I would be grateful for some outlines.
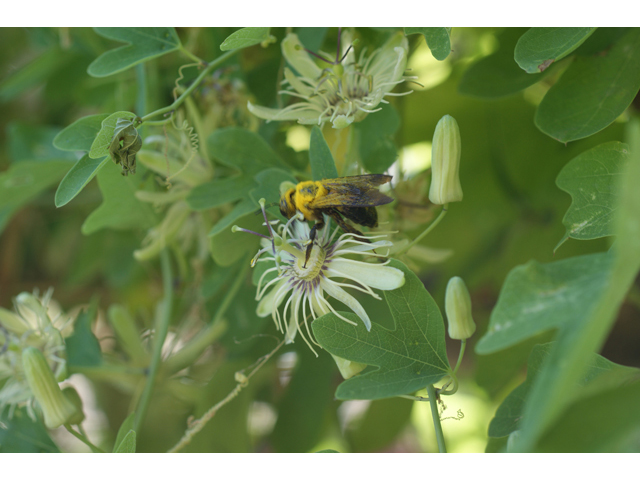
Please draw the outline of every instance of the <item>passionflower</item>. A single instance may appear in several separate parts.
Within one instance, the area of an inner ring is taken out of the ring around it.
[[[291,33],[282,42],[282,52],[289,65],[294,68],[298,75],[294,74],[288,67],[284,69],[285,84],[289,87],[279,93],[296,97],[301,100],[282,109],[275,109],[254,105],[248,102],[248,109],[257,116],[268,121],[296,120],[302,124],[321,124],[329,120],[335,129],[343,128],[356,121],[360,121],[368,114],[379,110],[378,105],[386,102],[385,96],[402,95],[410,93],[390,93],[394,87],[408,79],[404,74],[407,62],[408,44],[406,37],[400,33],[393,36],[381,47],[368,56],[363,49],[357,62],[351,46],[342,59],[331,61],[317,54],[312,54],[320,59],[319,66],[301,44],[296,34]]]
[[[388,262],[380,263],[369,263],[363,260],[374,257],[385,259],[393,243],[383,239],[386,235],[371,235],[366,238],[372,242],[368,243],[361,237],[352,233],[344,233],[338,236],[339,228],[332,229],[328,216],[325,226],[316,236],[309,260],[304,268],[306,251],[309,242],[310,228],[301,215],[292,217],[286,224],[267,221],[263,198],[260,202],[269,236],[256,233],[236,226],[232,231],[242,231],[262,236],[262,247],[251,262],[253,267],[259,262],[274,263],[262,275],[258,283],[256,297],[258,301],[257,314],[261,317],[272,316],[278,330],[284,333],[287,343],[292,343],[298,331],[312,350],[313,348],[300,329],[300,325],[304,323],[309,338],[313,341],[307,321],[308,317],[314,319],[331,312],[349,324],[356,324],[337,312],[326,296],[334,298],[352,310],[362,321],[367,330],[371,330],[371,322],[365,309],[347,290],[352,289],[366,293],[377,299],[382,298],[372,290],[392,290],[404,285],[404,274],[401,270],[387,266]],[[284,309],[280,314],[280,307],[284,301]]]

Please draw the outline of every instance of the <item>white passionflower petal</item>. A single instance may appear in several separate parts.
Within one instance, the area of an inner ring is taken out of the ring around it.
[[[281,43],[283,55],[295,72],[285,67],[284,73],[287,89],[279,92],[301,100],[279,110],[248,104],[248,109],[257,116],[269,121],[295,120],[302,124],[320,124],[330,121],[335,129],[345,128],[355,121],[361,121],[368,114],[379,110],[379,105],[387,95],[403,95],[404,93],[391,94],[391,91],[399,84],[410,78],[404,76],[408,54],[408,43],[406,37],[401,33],[392,36],[384,46],[368,55],[361,53],[360,59],[356,61],[355,53],[345,33],[343,44],[349,49],[340,63],[326,54],[314,55],[319,57],[315,60],[303,46],[296,35],[291,33]]]
[[[302,323],[312,343],[308,322],[328,313],[332,313],[346,322],[358,326],[355,322],[347,318],[331,304],[331,298],[341,302],[359,317],[367,330],[371,330],[371,321],[365,309],[347,290],[358,290],[377,299],[381,298],[371,289],[391,290],[404,284],[404,273],[383,263],[371,263],[363,261],[369,257],[385,257],[392,246],[391,242],[380,240],[370,244],[368,238],[349,233],[343,234],[336,239],[337,229],[332,231],[330,218],[326,218],[326,226],[318,231],[307,260],[306,253],[309,243],[310,229],[307,223],[294,217],[285,224],[270,223],[269,240],[263,237],[261,249],[254,259],[253,266],[257,262],[274,262],[260,280],[256,297],[259,302],[257,308],[258,317],[267,317],[270,313],[278,329],[283,332],[288,343],[293,341],[298,333],[309,346],[313,348],[301,330]],[[264,284],[267,272],[272,273],[277,271],[279,276]],[[375,247],[387,252],[371,252]],[[263,212],[266,226],[266,212],[262,203]],[[345,255],[352,255],[358,259],[345,258]],[[372,240],[382,237],[373,235]],[[280,306],[285,303],[281,314]]]

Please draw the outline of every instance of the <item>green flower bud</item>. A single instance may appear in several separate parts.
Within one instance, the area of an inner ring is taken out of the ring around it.
[[[0,324],[4,327],[10,332],[20,336],[27,332],[29,329],[29,325],[22,319],[19,316],[12,312],[3,308],[0,308]]]
[[[73,425],[77,425],[81,424],[85,420],[85,416],[83,412],[83,406],[82,401],[79,395],[74,387],[70,386],[63,388],[62,390],[63,395],[75,406],[76,410],[75,414],[71,416],[67,422],[65,422]]]
[[[113,136],[109,148],[109,152],[112,159],[116,164],[122,165],[122,175],[126,176],[129,173],[135,174],[136,170],[136,155],[142,147],[142,140],[132,121],[126,118],[118,118]]]
[[[56,428],[68,422],[77,413],[76,408],[73,404],[62,392],[55,379],[46,359],[40,350],[32,347],[26,347],[22,353],[22,362],[25,375],[28,384],[34,396],[40,405],[43,412],[45,425],[49,428]]]
[[[123,349],[131,359],[135,365],[147,365],[149,360],[149,355],[144,347],[137,327],[134,320],[127,309],[119,305],[112,305],[109,309],[107,315],[109,321],[121,343]]]
[[[363,370],[368,365],[350,361],[341,357],[331,354],[341,374],[345,380],[357,374]]]
[[[445,115],[438,123],[434,133],[432,145],[432,177],[429,198],[432,203],[442,205],[448,203],[463,200],[463,194],[459,178],[459,169],[461,150],[461,141],[460,132],[456,120],[449,115]]]
[[[454,339],[463,340],[469,338],[475,332],[476,326],[472,318],[471,299],[464,281],[459,277],[452,277],[448,283],[445,296],[445,310],[449,326],[448,331],[450,338]]]

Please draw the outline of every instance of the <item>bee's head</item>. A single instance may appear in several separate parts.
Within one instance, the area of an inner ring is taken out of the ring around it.
[[[287,218],[292,218],[296,213],[296,209],[295,205],[294,196],[296,192],[295,188],[290,188],[284,192],[281,196],[279,207],[281,214]]]

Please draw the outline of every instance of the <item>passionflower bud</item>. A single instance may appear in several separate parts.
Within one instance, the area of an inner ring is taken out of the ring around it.
[[[459,169],[461,150],[461,141],[460,132],[456,120],[449,115],[445,115],[438,123],[434,133],[432,145],[432,179],[429,194],[429,198],[432,203],[442,205],[452,202],[463,200],[463,194],[459,178]]]
[[[459,277],[452,277],[448,283],[445,296],[445,310],[449,326],[447,331],[451,339],[465,340],[475,333],[476,326],[472,318],[471,301],[468,290],[463,280]]]
[[[331,354],[341,374],[345,380],[357,374],[363,370],[367,365],[361,363],[350,361],[341,357]]]
[[[73,404],[62,392],[46,359],[40,350],[33,347],[26,347],[22,353],[22,360],[24,372],[27,382],[34,396],[40,405],[43,412],[45,425],[49,428],[56,428],[68,422],[77,412],[76,408]]]
[[[136,155],[140,150],[142,146],[142,140],[132,121],[126,118],[118,118],[113,136],[109,148],[109,152],[112,159],[115,163],[122,165],[122,175],[126,176],[129,173],[135,174],[136,170]]]

